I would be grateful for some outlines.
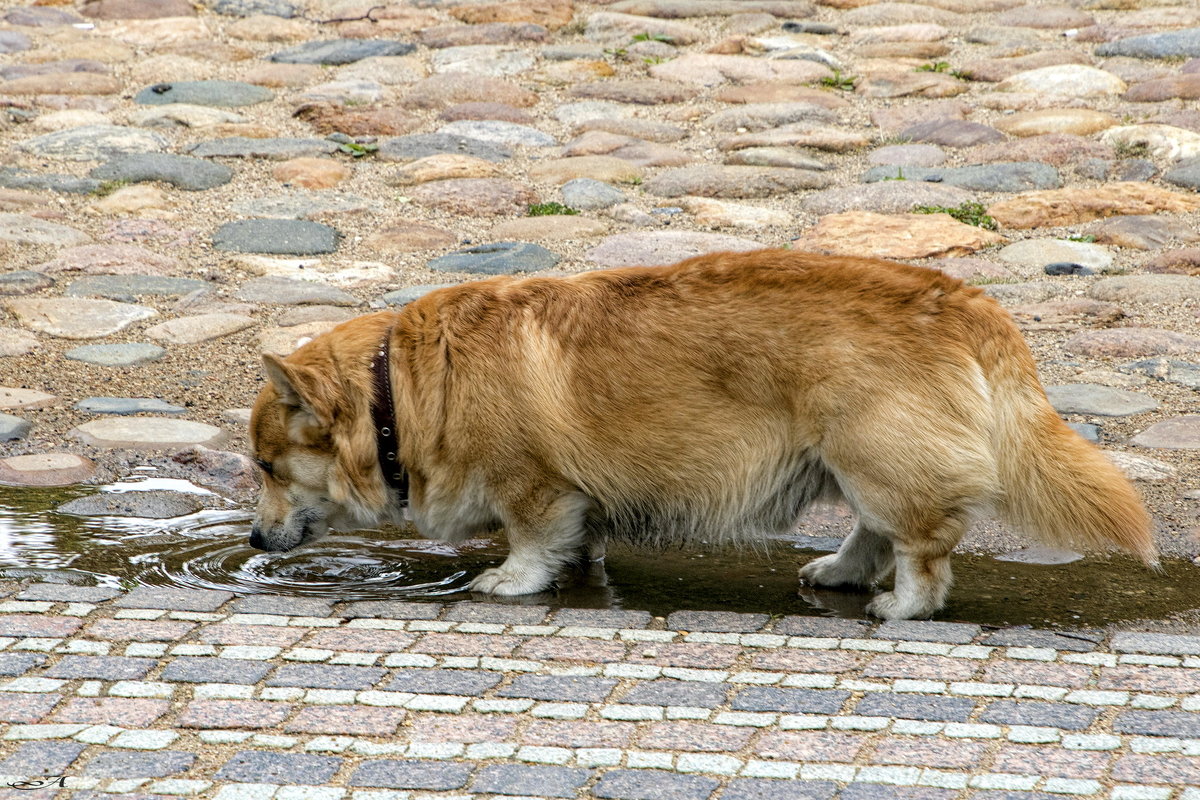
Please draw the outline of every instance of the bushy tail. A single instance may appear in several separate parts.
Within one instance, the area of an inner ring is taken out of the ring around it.
[[[1135,555],[1152,567],[1158,564],[1151,523],[1140,497],[1128,479],[1101,451],[1070,429],[1053,410],[1039,382],[1033,358],[1010,319],[997,306],[994,326],[991,334],[978,343],[980,364],[991,387],[996,426],[993,430],[993,450],[997,458],[1001,488],[997,511],[1012,523],[1048,545],[1097,550],[1114,545]]]

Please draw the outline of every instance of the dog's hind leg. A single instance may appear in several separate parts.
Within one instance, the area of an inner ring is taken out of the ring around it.
[[[969,525],[969,514],[950,511],[938,522],[927,525],[919,535],[900,538],[894,543],[896,572],[893,591],[880,593],[867,605],[866,612],[885,619],[927,618],[943,606],[952,582],[952,574],[949,555]]]
[[[892,541],[886,536],[872,530],[864,521],[860,520],[854,529],[844,540],[837,553],[815,559],[804,566],[800,572],[801,579],[809,585],[823,587],[855,586],[866,587],[886,575],[892,569],[893,553]]]
[[[469,588],[473,591],[502,595],[518,595],[539,592],[549,588],[564,565],[578,558],[584,544],[586,515],[592,505],[591,499],[577,491],[558,492],[547,498],[545,492],[523,499],[505,514],[504,525],[510,548],[509,556],[500,566],[486,570],[473,580]]]

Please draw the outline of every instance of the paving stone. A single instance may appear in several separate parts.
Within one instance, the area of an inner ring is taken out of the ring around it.
[[[57,131],[28,139],[17,145],[18,149],[43,157],[71,161],[96,161],[107,160],[119,155],[130,153],[159,152],[167,148],[169,142],[162,135],[144,129],[113,125],[86,125],[61,131]]]
[[[180,296],[199,290],[211,288],[210,282],[192,279],[142,275],[93,275],[73,281],[67,286],[66,295],[84,297],[95,296],[124,301],[132,301],[137,297],[146,295],[163,296]]]
[[[100,619],[88,624],[88,632],[91,637],[104,640],[119,641],[175,641],[187,635],[196,627],[195,623],[180,621],[151,621],[116,619]]]
[[[685,775],[653,770],[614,770],[604,774],[592,790],[592,796],[606,800],[692,800],[707,800],[719,785],[717,779],[693,775]]]
[[[1124,711],[1117,715],[1112,724],[1112,730],[1117,733],[1151,736],[1168,736],[1186,738],[1194,738],[1200,736],[1200,714],[1182,711],[1157,710],[1155,711]]]
[[[336,252],[340,236],[336,229],[324,224],[302,220],[280,219],[248,219],[232,221],[221,225],[213,235],[213,248],[220,250],[239,252],[285,255],[310,255]]]
[[[0,636],[61,638],[69,636],[77,631],[82,625],[82,620],[73,617],[11,613],[0,616]]]
[[[111,681],[120,680],[131,680],[143,678],[159,663],[154,659],[111,656],[88,656],[67,654],[51,668],[43,673],[47,677],[72,679],[77,678],[92,678]]]
[[[102,181],[89,178],[81,178],[71,175],[37,173],[14,167],[0,167],[0,187],[15,189],[44,190],[77,194],[89,194],[99,189]]]
[[[333,601],[317,598],[295,597],[264,594],[239,597],[234,601],[232,608],[235,613],[258,614],[272,614],[288,616],[298,615],[308,617],[329,617],[332,613]]]
[[[279,305],[315,305],[354,306],[359,304],[358,298],[334,287],[310,281],[296,280],[273,276],[267,276],[250,280],[242,285],[235,294],[238,299],[248,302]]]
[[[283,728],[284,732],[297,733],[363,735],[370,736],[393,736],[407,714],[402,709],[340,706],[303,707]]]
[[[878,716],[905,719],[930,720],[953,722],[966,722],[974,709],[976,702],[967,698],[918,695],[896,695],[869,692],[854,706],[853,713],[864,716]]]
[[[1152,33],[1122,38],[1100,44],[1094,49],[1097,56],[1129,56],[1141,58],[1167,58],[1181,56],[1200,57],[1200,28],[1195,27],[1186,29],[1157,33]]]
[[[592,774],[590,770],[551,766],[535,766],[504,764],[493,764],[482,767],[476,774],[470,790],[476,792],[510,795],[571,798],[576,796],[578,789],[589,780]]]
[[[642,732],[637,741],[638,746],[643,748],[692,752],[736,752],[745,747],[756,732],[754,728],[687,722],[666,722],[654,724]]]
[[[550,623],[563,626],[571,626],[624,629],[635,629],[647,627],[653,616],[643,611],[630,611],[615,609],[579,609],[563,608],[555,611],[550,618]]]
[[[284,137],[255,138],[238,136],[198,142],[187,150],[194,155],[203,158],[223,157],[230,158],[245,158],[279,160],[288,160],[300,157],[313,157],[332,154],[338,151],[337,143],[324,139]]]
[[[603,702],[617,684],[617,680],[580,676],[517,675],[510,685],[496,692],[499,697],[519,697],[540,700],[574,702]]]
[[[172,319],[146,329],[144,333],[149,338],[175,345],[188,345],[206,342],[248,329],[256,324],[253,318],[242,314],[224,313],[210,313]]]
[[[379,760],[362,763],[350,777],[348,785],[397,789],[422,789],[436,791],[447,791],[464,788],[473,769],[471,764],[439,761],[398,760]]]
[[[90,460],[70,453],[52,452],[9,457],[0,460],[0,484],[23,486],[60,487],[83,482],[95,474],[95,464]]]
[[[47,582],[45,583],[35,583],[24,587],[16,596],[20,600],[80,603],[99,603],[113,598],[123,594],[120,590],[109,587],[95,586],[80,586]]]
[[[251,751],[241,751],[226,761],[215,775],[215,779],[251,783],[296,784],[311,786],[318,786],[328,783],[341,766],[343,759],[329,756]]]
[[[817,638],[863,638],[870,634],[873,626],[865,620],[858,620],[802,616],[785,616],[777,621],[771,631],[779,634]]]
[[[404,669],[399,671],[385,684],[379,688],[385,691],[411,692],[421,694],[443,694],[473,696],[481,695],[501,682],[504,677],[502,673],[476,670]],[[542,699],[559,699],[557,698],[538,698]]]
[[[1087,730],[1095,721],[1099,715],[1099,710],[1085,706],[1027,701],[998,700],[988,704],[979,718],[979,722],[999,724],[1051,727],[1079,731]]]
[[[959,795],[958,790],[927,787],[882,785],[873,783],[851,783],[839,793],[838,800],[952,800]],[[1039,793],[1010,793],[1002,793],[1009,796],[987,797],[988,792],[977,792],[972,794],[972,800],[1062,800],[1059,795],[1043,795]]]
[[[170,404],[156,398],[87,397],[74,404],[74,409],[95,414],[110,414],[127,415],[140,413],[183,414],[187,412],[186,408]]]
[[[214,729],[270,729],[278,727],[291,714],[293,707],[288,703],[245,700],[192,700],[181,712],[176,723],[180,728]]]
[[[337,65],[349,64],[368,58],[406,55],[417,49],[414,44],[392,40],[374,39],[333,39],[309,41],[275,53],[267,58],[271,61],[283,63]]]
[[[70,298],[20,298],[7,301],[8,307],[26,327],[53,336],[70,339],[87,339],[103,337],[123,330],[134,323],[156,315],[154,309],[108,300],[97,300]]]
[[[882,654],[872,658],[870,663],[863,671],[863,677],[879,677],[942,680],[972,680],[978,668],[978,664],[971,659],[911,654]]]
[[[178,774],[187,771],[196,760],[196,754],[178,751],[133,752],[102,751],[93,757],[81,770],[81,774],[92,777],[117,778],[152,778]]]
[[[493,623],[509,625],[535,625],[542,624],[549,610],[547,606],[536,605],[530,606],[505,605],[485,603],[458,603],[448,606],[444,618],[448,620],[472,622]]]
[[[1061,635],[1052,631],[1035,630],[1018,628],[1007,628],[987,634],[980,643],[984,645],[1012,647],[1043,647],[1078,652],[1091,652],[1097,648],[1098,641],[1087,637]]]
[[[553,268],[561,260],[558,255],[539,245],[523,242],[494,242],[465,249],[430,260],[426,266],[440,272],[468,272],[494,275],[511,274],[519,272],[534,272]]]
[[[0,295],[25,295],[40,291],[54,285],[55,279],[41,273],[27,270],[20,270],[0,275]]]
[[[535,720],[526,727],[521,739],[523,744],[577,748],[608,748],[625,747],[631,744],[636,728],[633,723],[612,721],[597,722],[566,720]]]
[[[454,134],[440,133],[414,134],[384,139],[380,142],[376,157],[381,160],[407,162],[439,154],[454,154],[473,157],[492,162],[507,161],[512,155],[511,150],[503,145]]]
[[[744,633],[758,632],[770,620],[767,614],[741,614],[729,612],[679,611],[670,614],[667,619],[666,626],[668,630]]]
[[[381,668],[316,664],[283,664],[267,681],[266,686],[291,686],[327,689],[370,689],[384,677],[387,671]]]
[[[942,622],[925,620],[889,620],[881,624],[872,635],[875,638],[911,641],[943,642],[954,644],[969,644],[981,631],[980,625]]]
[[[36,723],[42,721],[62,699],[62,695],[50,693],[39,694],[0,692],[0,721],[11,723]]]
[[[361,629],[328,629],[314,632],[308,639],[310,646],[341,651],[376,652],[399,652],[404,650],[416,640],[415,634],[396,631]]]
[[[731,707],[736,710],[749,711],[771,711],[791,713],[837,714],[852,693],[843,691],[780,688],[768,687],[751,687],[739,691],[734,697]]]
[[[203,159],[162,153],[140,153],[121,155],[94,169],[89,173],[92,178],[105,181],[124,181],[132,183],[151,181],[164,182],[188,191],[200,191],[212,189],[230,182],[235,172],[228,166]]]
[[[142,105],[161,105],[181,103],[204,106],[225,107],[247,106],[270,101],[275,93],[264,87],[237,81],[216,80],[158,83],[143,89],[134,96],[133,102]]]
[[[84,345],[65,352],[63,356],[69,359],[99,366],[121,367],[142,365],[159,360],[166,355],[166,350],[158,345],[146,343],[121,343],[118,344]]]
[[[162,672],[160,676],[162,680],[195,683],[223,683],[249,685],[258,683],[273,668],[273,664],[250,660],[221,658],[180,656],[173,659]]]
[[[737,778],[728,783],[721,795],[721,800],[830,800],[837,791],[837,785],[830,781],[789,780],[785,781],[767,779],[745,778]]]
[[[730,685],[687,681],[653,680],[639,683],[622,696],[615,699],[617,703],[644,705],[675,706],[687,706],[701,708],[715,708],[725,703]]]
[[[152,519],[165,519],[187,515],[199,511],[204,505],[195,495],[163,490],[103,493],[76,498],[56,508],[56,512],[81,516],[104,516],[137,517]]]
[[[579,661],[599,663],[612,663],[626,660],[628,649],[625,643],[614,641],[603,641],[573,637],[534,637],[520,646],[516,653],[519,657],[542,661]]]
[[[0,441],[8,441],[22,439],[26,437],[32,428],[32,423],[22,418],[12,415],[0,413]]]
[[[27,741],[20,744],[7,758],[0,762],[0,774],[26,776],[42,775],[57,776],[64,775],[88,744],[71,741]]]
[[[1119,632],[1113,635],[1113,649],[1122,652],[1173,655],[1200,655],[1200,637],[1163,634]]]

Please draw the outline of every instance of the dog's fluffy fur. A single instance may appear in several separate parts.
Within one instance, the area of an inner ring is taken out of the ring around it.
[[[306,345],[285,360],[265,358],[270,381],[256,401],[251,426],[255,455],[268,470],[251,543],[268,550],[285,550],[319,537],[328,529],[402,518],[378,468],[369,363],[387,334],[402,461],[411,476],[411,517],[425,536],[454,541],[502,524],[511,547],[507,561],[475,578],[473,589],[507,596],[545,590],[565,563],[608,534],[657,544],[668,540],[744,541],[793,529],[803,509],[816,499],[845,499],[859,519],[839,551],[806,564],[800,576],[816,586],[869,585],[895,571],[894,590],[877,595],[868,610],[886,619],[928,616],[942,605],[952,579],[948,556],[975,515],[991,510],[1048,543],[1095,548],[1115,545],[1155,563],[1149,520],[1133,487],[1102,454],[1068,428],[1048,404],[1029,351],[1008,315],[981,291],[933,270],[882,261],[777,251],[701,256],[672,266],[595,271],[564,278],[490,279],[433,292],[402,309],[359,317]]]

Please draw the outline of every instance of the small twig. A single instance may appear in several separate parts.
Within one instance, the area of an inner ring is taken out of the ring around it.
[[[300,16],[307,21],[317,24],[328,24],[355,21],[367,20],[373,22],[379,22],[372,16],[375,11],[387,8],[383,5],[372,6],[364,15],[354,17],[334,18],[321,20],[311,18],[302,14]]]

